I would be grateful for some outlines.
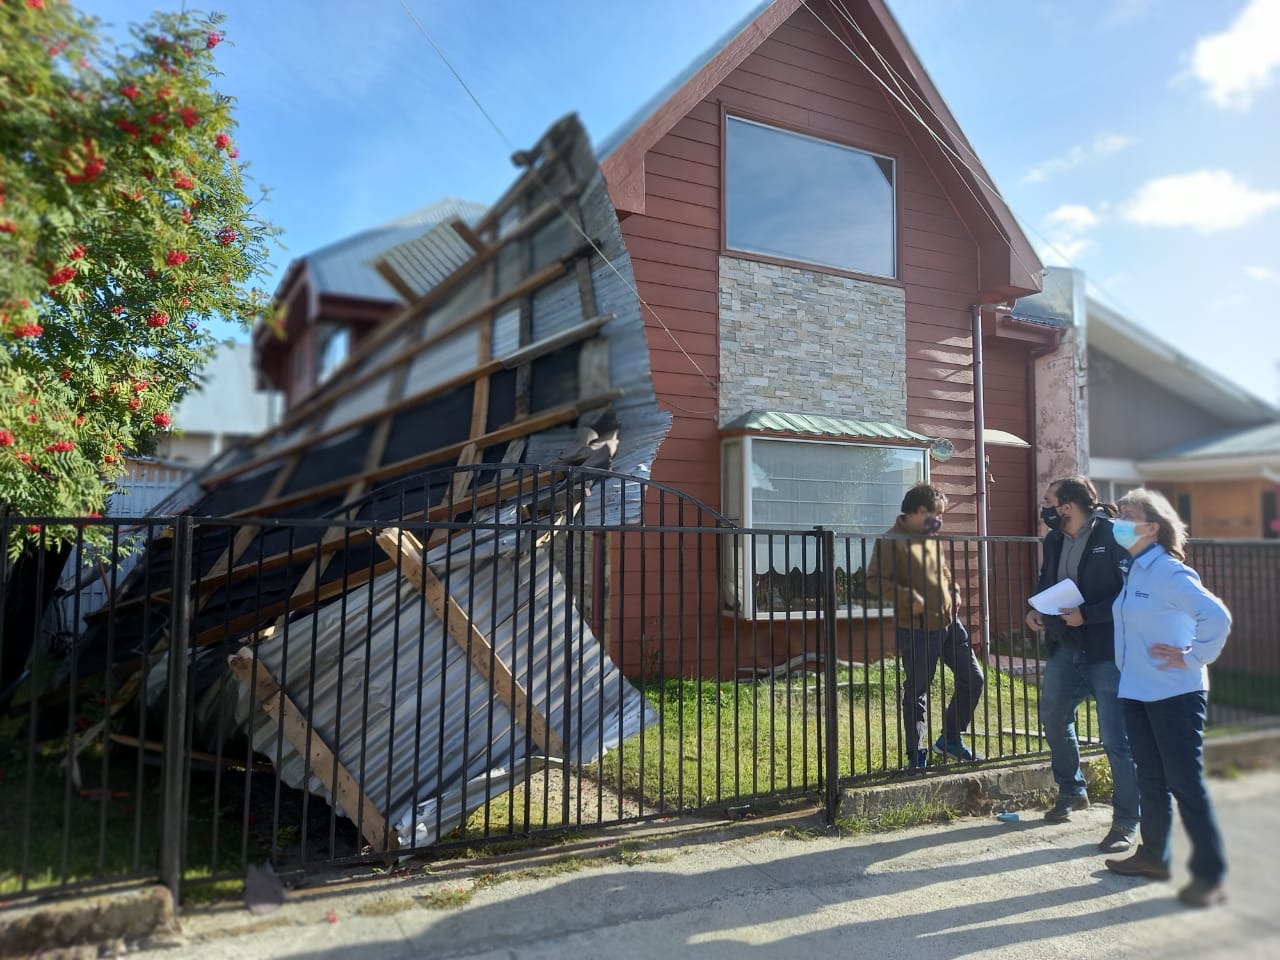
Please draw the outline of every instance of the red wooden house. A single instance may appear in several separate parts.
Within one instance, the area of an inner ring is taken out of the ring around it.
[[[927,474],[949,493],[948,533],[1034,534],[1038,498],[1030,448],[1016,438],[1034,438],[1034,357],[1058,343],[1054,325],[1013,318],[1001,306],[1040,289],[1042,266],[882,0],[836,3],[775,0],[756,11],[603,144],[600,154],[643,298],[655,392],[674,420],[652,474],[752,527],[806,528],[821,523],[852,533],[879,533],[891,524],[906,485]],[[642,597],[623,599],[623,637],[671,637],[670,625],[625,623],[625,610],[641,610]],[[990,462],[989,503],[979,496],[983,448]],[[955,451],[947,460],[931,459],[925,450],[932,439]],[[624,660],[633,659],[639,639],[623,640]],[[739,559],[757,573],[770,561]],[[760,619],[749,598],[738,613]],[[983,443],[985,432],[1014,443]],[[745,660],[740,639],[729,657]]]

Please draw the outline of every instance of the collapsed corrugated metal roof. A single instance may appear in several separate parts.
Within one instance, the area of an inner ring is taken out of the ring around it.
[[[582,464],[644,475],[670,425],[654,396],[640,308],[620,227],[584,130],[572,115],[556,123],[530,152],[521,177],[478,223],[438,225],[423,240],[449,229],[468,244],[470,257],[372,334],[336,373],[271,431],[219,458],[172,498],[167,509],[209,519],[196,526],[192,636],[203,706],[225,736],[229,715],[273,761],[285,782],[320,793],[390,846],[429,842],[510,782],[510,773],[542,755],[585,764],[644,727],[644,699],[620,676],[581,615],[548,543],[508,536],[534,484],[548,473],[536,464]],[[114,650],[164,650],[169,636],[162,617],[148,616],[175,564],[172,541],[156,542],[111,611]],[[595,519],[604,524],[635,522],[643,508],[636,484],[613,483],[582,491]],[[486,646],[510,680],[504,698],[476,662],[474,645]],[[152,661],[146,689],[153,698],[162,686],[163,662]],[[470,712],[494,702],[493,714],[474,724]],[[290,726],[290,710],[305,717],[304,732]],[[317,742],[330,754],[326,764],[315,764]],[[289,522],[331,517],[322,528]],[[584,434],[601,442],[576,449]],[[518,678],[507,660],[523,658]],[[423,544],[406,532],[417,523]]]

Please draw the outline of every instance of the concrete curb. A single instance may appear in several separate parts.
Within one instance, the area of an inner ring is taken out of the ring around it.
[[[173,942],[179,934],[171,893],[166,887],[153,886],[144,888],[110,892],[89,897],[39,904],[0,913],[0,957],[19,957],[36,955],[44,958],[98,956],[99,947],[141,942]],[[76,949],[90,944],[92,952]]]
[[[937,804],[975,816],[990,815],[998,805],[1024,810],[1056,795],[1056,787],[1048,760],[1007,767],[981,767],[968,771],[951,764],[910,780],[873,786],[855,786],[843,790],[838,816],[857,819],[873,818],[909,804]],[[1269,729],[1208,737],[1205,742],[1205,766],[1211,776],[1223,776],[1244,770],[1280,765],[1280,730]],[[1086,764],[1084,772],[1091,785],[1096,775],[1092,765]]]
[[[0,957],[38,956],[48,958],[97,957],[100,947],[123,949],[125,944],[141,943],[147,946],[178,945],[184,942],[169,891],[160,886],[110,892],[0,911]],[[843,791],[839,816],[868,819],[910,804],[937,803],[973,815],[989,815],[998,804],[1016,808],[1038,805],[1056,789],[1047,761],[1007,767],[987,767],[949,773],[947,766],[910,781],[852,787]],[[1226,775],[1248,769],[1280,765],[1280,729],[1245,732],[1207,738],[1205,745],[1205,764],[1211,775]],[[648,830],[646,839],[651,841],[663,835],[661,830]]]

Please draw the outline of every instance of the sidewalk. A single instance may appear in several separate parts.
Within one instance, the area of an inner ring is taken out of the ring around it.
[[[1276,838],[1280,836],[1280,770],[1270,769],[1210,781],[1229,852],[1228,904],[1208,911],[1191,911],[1175,902],[1174,893],[1186,880],[1187,843],[1178,828],[1172,884],[1120,878],[1107,872],[1095,845],[1110,824],[1110,807],[1100,805],[1074,815],[1067,825],[1045,825],[1036,811],[1024,811],[1021,822],[1005,824],[987,816],[871,836],[838,837],[821,832],[818,821],[741,825],[631,842],[590,844],[588,850],[561,849],[532,867],[529,861],[448,870],[413,880],[294,894],[278,912],[256,919],[241,907],[186,911],[182,919],[185,944],[143,953],[148,960],[289,957],[377,960],[397,958],[639,958],[643,959],[868,956],[881,960],[900,958],[1197,958],[1280,957],[1280,881]]]

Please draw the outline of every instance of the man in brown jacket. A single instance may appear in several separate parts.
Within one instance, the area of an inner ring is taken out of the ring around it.
[[[887,534],[894,538],[878,540],[867,565],[867,591],[892,603],[896,630],[896,641],[903,672],[902,706],[906,757],[911,768],[924,768],[928,761],[928,749],[920,744],[926,741],[928,694],[940,658],[952,671],[955,678],[954,692],[944,711],[942,730],[933,745],[933,752],[966,761],[983,759],[964,744],[961,735],[969,726],[984,687],[984,675],[966,630],[955,616],[960,597],[940,541],[933,537],[941,527],[947,499],[938,488],[923,482],[912,487],[903,498],[899,517]]]

